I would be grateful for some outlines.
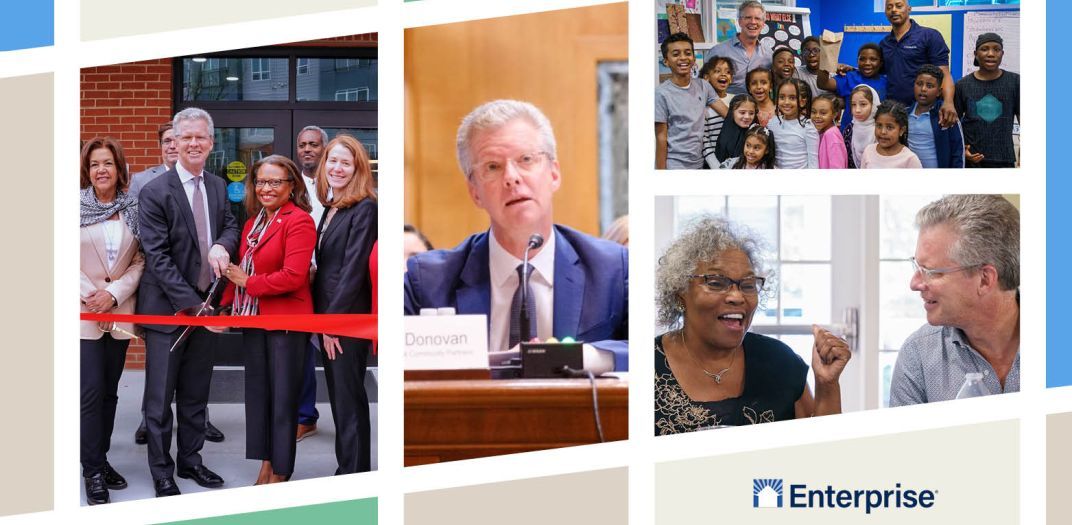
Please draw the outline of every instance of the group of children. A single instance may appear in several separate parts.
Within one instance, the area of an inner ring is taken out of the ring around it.
[[[773,50],[772,67],[749,70],[745,78],[746,94],[728,94],[735,71],[734,62],[725,56],[708,57],[696,78],[691,77],[695,61],[693,42],[685,33],[675,33],[662,42],[662,57],[671,71],[671,78],[657,88],[655,109],[657,169],[744,169],[947,168],[1012,166],[1014,159],[1011,117],[1000,118],[1012,114],[1019,118],[1019,76],[999,69],[1002,53],[1000,36],[990,33],[978,37],[975,63],[980,69],[956,82],[956,108],[960,119],[947,126],[940,125],[944,71],[936,65],[922,65],[915,76],[913,105],[909,107],[886,97],[887,84],[881,47],[867,42],[858,50],[856,67],[839,66],[835,75],[819,68],[820,39],[808,36],[801,47],[802,65],[796,65],[797,52],[784,45]]]

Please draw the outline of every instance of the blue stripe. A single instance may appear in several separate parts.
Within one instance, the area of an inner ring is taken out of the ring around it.
[[[22,0],[6,2],[2,9],[0,19],[0,51],[7,51],[30,48],[49,46],[54,44],[54,7],[51,0]]]
[[[1072,284],[1067,271],[1072,251],[1069,246],[1069,232],[1072,228],[1072,219],[1066,207],[1068,195],[1072,194],[1072,185],[1067,170],[1061,169],[1067,162],[1066,149],[1072,138],[1064,117],[1055,110],[1047,114],[1047,218],[1046,256],[1047,260],[1047,386],[1052,387],[1072,385],[1072,351],[1068,348],[1064,302],[1072,293]],[[1063,90],[1067,90],[1072,77],[1066,66],[1062,65],[1065,54],[1059,51],[1065,44],[1067,26],[1065,22],[1072,16],[1072,1],[1048,1],[1047,6],[1047,48],[1051,50],[1047,57],[1047,93],[1055,100]],[[1022,173],[1029,178],[1032,173]]]

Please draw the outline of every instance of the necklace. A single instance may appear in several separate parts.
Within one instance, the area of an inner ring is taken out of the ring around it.
[[[678,331],[682,344],[690,356],[700,367],[704,374],[710,378],[713,379],[716,384],[721,384],[723,375],[731,369],[735,361],[736,351],[736,347],[731,354],[731,360],[730,365],[716,373],[713,373],[705,369],[697,358],[692,353],[685,340],[684,333],[684,329]]]

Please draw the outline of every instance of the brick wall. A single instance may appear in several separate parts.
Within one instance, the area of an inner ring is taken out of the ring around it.
[[[81,69],[81,140],[88,140],[96,136],[105,135],[118,139],[123,146],[131,173],[138,172],[161,162],[157,128],[172,117],[172,71],[171,58]]]
[[[85,141],[97,136],[110,136],[119,140],[123,147],[131,175],[161,162],[157,128],[172,116],[172,59],[160,59],[138,62],[81,69],[80,140]],[[142,340],[134,340],[127,351],[126,368],[144,369],[144,346]]]
[[[122,143],[131,175],[161,162],[157,128],[173,116],[172,99],[173,74],[171,58],[81,69],[81,115],[80,140],[85,141],[97,136],[110,136]],[[351,47],[377,47],[378,34],[363,34],[288,44],[287,46]],[[142,340],[134,340],[127,351],[126,368],[144,368],[144,348]]]

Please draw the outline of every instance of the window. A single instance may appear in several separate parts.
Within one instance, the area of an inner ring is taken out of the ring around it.
[[[908,284],[914,270],[909,259],[915,253],[916,233],[914,221],[916,211],[941,196],[885,196],[880,198],[879,211],[879,302],[881,322],[879,329],[878,364],[878,399],[881,407],[888,407],[890,383],[898,352],[904,340],[926,322],[926,316],[917,293],[910,290]]]
[[[298,100],[307,101],[371,102],[378,100],[378,64],[376,58],[307,58],[309,73],[296,80],[296,92]]]
[[[289,95],[289,83],[286,75],[276,75],[281,78],[272,79],[271,71],[283,72],[287,70],[288,59],[259,57],[255,58],[218,57],[214,58],[186,58],[181,61],[182,101],[286,101]]]
[[[297,74],[300,75],[308,74],[309,71],[310,59],[306,58],[297,58]]]
[[[251,75],[251,79],[255,81],[270,80],[271,76],[269,59],[258,58],[250,60]]]
[[[343,59],[335,59],[335,71],[344,71],[361,67],[361,59],[357,58],[347,58]]]
[[[355,88],[339,90],[335,91],[335,101],[368,101],[370,90],[366,86],[361,88]]]
[[[1020,0],[908,0],[908,4],[916,11],[920,12],[958,10],[962,11],[967,10],[998,10],[1019,9],[1020,5]],[[875,12],[884,13],[885,9],[885,0],[874,0]]]

